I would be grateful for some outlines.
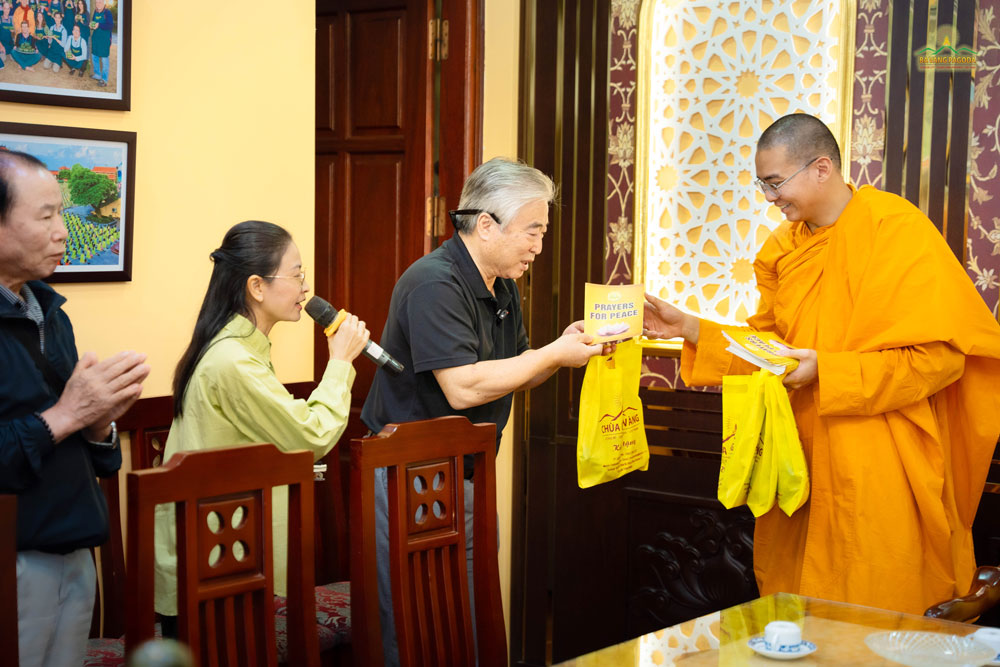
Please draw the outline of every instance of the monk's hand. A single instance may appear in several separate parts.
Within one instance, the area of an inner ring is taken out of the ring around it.
[[[700,326],[698,319],[681,311],[674,306],[646,292],[644,307],[643,332],[647,337],[667,339],[681,337],[693,344],[697,343]]]
[[[787,348],[781,353],[785,356],[799,360],[798,367],[793,371],[785,376],[782,383],[789,389],[797,389],[807,385],[815,381],[818,376],[818,364],[816,351],[812,349],[802,348]]]

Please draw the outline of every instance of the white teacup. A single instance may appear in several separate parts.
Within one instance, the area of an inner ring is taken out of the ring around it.
[[[989,646],[1000,656],[1000,628],[988,627],[984,627],[979,629],[970,636],[975,640]]]
[[[793,622],[785,621],[773,621],[766,625],[764,631],[764,638],[770,650],[778,650],[796,647],[801,644],[801,631],[798,625]]]

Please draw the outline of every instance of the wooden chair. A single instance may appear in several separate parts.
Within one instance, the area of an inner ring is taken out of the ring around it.
[[[153,585],[155,505],[177,502],[178,602],[180,639],[190,645],[201,665],[277,665],[272,557],[271,487],[288,484],[288,591],[287,620],[289,665],[319,665],[317,628],[315,619],[313,545],[313,487],[312,456],[307,452],[282,453],[272,444],[262,444],[180,453],[159,468],[128,473],[127,577],[129,582],[125,643],[128,651],[154,636]]]
[[[343,572],[346,579],[346,539],[339,536],[346,533],[346,502],[340,500],[343,492],[340,483],[339,466],[333,465],[335,476],[327,472],[326,479],[315,483],[315,507],[314,540],[324,543],[324,549],[316,548],[316,579],[333,582],[315,587],[316,611],[322,663],[330,667],[351,664],[350,639],[350,582],[318,578],[321,572],[334,573],[337,566],[330,566],[334,559],[341,560],[336,547],[343,548]],[[118,667],[124,664],[124,647],[126,591],[125,562],[122,533],[124,518],[117,477],[101,481],[101,487],[109,507],[109,515],[122,520],[112,523],[109,541],[98,550],[101,584],[97,598],[86,667]],[[132,471],[160,466],[173,417],[173,402],[170,396],[141,399],[118,421],[119,433],[128,438]],[[287,598],[275,596],[275,622],[278,634],[279,659],[284,659],[281,648],[287,635]],[[295,396],[308,396],[306,388],[293,385]],[[337,447],[326,458],[336,461]]]
[[[4,659],[13,665],[18,664],[17,580],[16,569],[17,547],[16,519],[17,497],[13,495],[0,495],[0,647],[3,647]]]
[[[968,622],[977,619],[994,607],[1000,600],[1000,567],[992,566],[981,566],[975,572],[971,586],[967,595],[938,603],[934,605],[925,611],[925,616],[961,622]]]
[[[472,425],[465,417],[452,417],[387,426],[376,436],[351,441],[350,523],[353,647],[356,665],[381,665],[383,660],[378,605],[373,474],[376,468],[387,467],[389,509],[390,557],[394,612],[401,664],[405,667],[423,665],[475,665],[465,550],[463,479],[463,455],[475,455],[474,491],[474,571],[476,634],[480,666],[507,666],[507,649],[498,575],[495,470],[495,426],[491,424]]]
[[[125,633],[125,617],[124,613],[126,596],[125,556],[122,532],[122,511],[119,488],[119,476],[99,480],[108,508],[110,521],[119,523],[112,523],[108,542],[97,549],[95,557],[100,575],[98,594],[95,599],[95,608],[91,631],[91,638],[119,638]],[[173,416],[173,401],[169,395],[137,402],[117,423],[119,434],[128,438],[131,469],[136,470],[157,467],[162,463],[163,453]]]

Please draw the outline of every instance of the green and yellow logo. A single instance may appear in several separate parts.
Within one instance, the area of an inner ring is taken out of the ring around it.
[[[957,47],[952,46],[951,39],[947,34],[947,26],[942,26],[945,30],[939,30],[939,36],[942,32],[946,33],[941,40],[940,45],[935,48],[929,45],[915,52],[918,69],[922,71],[930,70],[953,71],[971,71],[975,69],[978,58],[978,52],[966,46],[961,45]]]

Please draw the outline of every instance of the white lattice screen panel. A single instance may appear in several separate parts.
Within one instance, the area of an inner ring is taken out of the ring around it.
[[[756,310],[757,292],[751,263],[770,231],[784,218],[755,187],[754,147],[761,131],[786,113],[805,112],[819,116],[831,127],[843,147],[847,138],[840,130],[845,103],[843,62],[851,63],[842,50],[851,48],[844,29],[854,17],[844,0],[801,0],[786,3],[767,0],[708,1],[702,0],[646,0],[640,28],[639,127],[637,268],[649,291],[690,311],[725,323],[741,323]]]

